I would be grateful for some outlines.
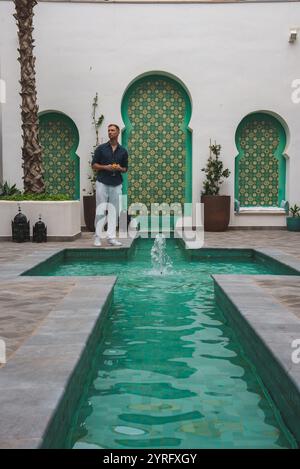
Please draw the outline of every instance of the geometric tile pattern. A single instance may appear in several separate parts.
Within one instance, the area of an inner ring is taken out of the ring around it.
[[[247,120],[241,131],[239,143],[242,151],[241,157],[239,161],[239,172],[238,176],[239,184],[239,201],[241,206],[278,206],[279,176],[279,162],[274,153],[280,144],[280,136],[278,128],[274,123],[273,119],[268,120],[267,116],[263,120],[254,118]]]
[[[162,77],[154,78],[147,78],[137,83],[129,96],[127,112],[131,128],[127,144],[130,160],[130,169],[128,173],[128,204],[139,202],[144,203],[150,211],[151,203],[173,203],[177,202],[183,204],[185,199],[186,132],[184,124],[184,120],[186,113],[186,104],[183,93],[177,85]]]
[[[44,177],[46,188],[46,192],[52,194],[62,194],[70,196],[73,200],[77,198],[77,189],[79,176],[77,167],[78,157],[73,156],[78,144],[78,140],[72,124],[65,116],[58,113],[48,113],[40,116],[39,125],[39,136],[40,142],[43,148],[43,153],[42,160],[44,171]]]

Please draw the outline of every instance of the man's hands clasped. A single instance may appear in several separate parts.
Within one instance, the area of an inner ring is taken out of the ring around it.
[[[126,169],[122,167],[118,164],[116,163],[112,163],[114,164],[105,165],[105,169],[108,171],[113,172],[117,171],[121,172],[125,172],[126,170]]]

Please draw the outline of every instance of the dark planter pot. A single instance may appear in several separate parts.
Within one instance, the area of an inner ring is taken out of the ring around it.
[[[210,195],[205,195],[201,197],[201,202],[204,203],[204,230],[214,232],[224,231],[228,228],[230,217],[230,196],[226,196],[216,195],[218,196]]]
[[[287,230],[290,231],[295,231],[299,232],[300,230],[300,217],[287,217]]]
[[[86,228],[90,231],[94,232],[95,231],[95,227],[94,223],[95,221],[96,205],[96,199],[95,194],[93,195],[83,196],[84,218],[86,226]],[[131,217],[126,211],[122,211],[120,215],[120,217],[126,217],[125,220],[126,220],[124,224],[125,224],[127,220],[127,227],[130,222],[131,218]],[[107,229],[107,224],[105,224],[104,229]]]
[[[84,217],[85,223],[88,230],[94,232],[95,230],[94,222],[95,220],[96,204],[96,200],[95,195],[88,195],[83,197]]]

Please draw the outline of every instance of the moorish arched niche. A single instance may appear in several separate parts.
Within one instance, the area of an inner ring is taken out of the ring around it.
[[[67,195],[74,199],[79,199],[80,195],[80,163],[79,158],[76,152],[79,142],[79,133],[77,127],[72,119],[62,112],[56,111],[45,111],[39,114],[39,137],[40,143],[43,148],[43,162],[44,176],[46,191],[51,194],[62,194]]]
[[[130,169],[124,181],[123,192],[128,195],[128,204],[139,202],[145,204],[149,210],[152,203],[182,203],[192,202],[192,154],[191,131],[188,126],[191,115],[191,102],[188,92],[182,83],[174,77],[163,73],[153,72],[136,78],[129,86],[124,94],[121,109],[125,128],[122,135],[122,142],[128,149],[130,160]]]
[[[235,199],[238,200],[241,207],[280,207],[281,202],[285,199],[286,171],[286,160],[284,154],[287,139],[285,130],[281,122],[275,116],[265,112],[256,112],[248,115],[241,121],[236,131],[235,140],[238,151],[238,154],[235,160]]]

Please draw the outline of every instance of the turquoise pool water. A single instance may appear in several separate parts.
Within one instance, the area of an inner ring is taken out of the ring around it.
[[[154,240],[141,240],[132,259],[128,261],[110,261],[71,260],[52,268],[47,275],[101,275],[118,274],[118,280],[115,289],[113,306],[104,324],[102,341],[95,354],[94,365],[87,388],[83,391],[81,405],[74,416],[73,425],[64,446],[76,448],[282,448],[295,446],[294,440],[285,426],[251,364],[244,355],[241,347],[214,301],[213,282],[209,274],[220,273],[251,274],[275,273],[267,266],[249,259],[237,259],[232,262],[224,259],[187,261],[174,240],[167,240],[167,251],[173,262],[173,271],[163,277],[152,271],[150,252]]]

